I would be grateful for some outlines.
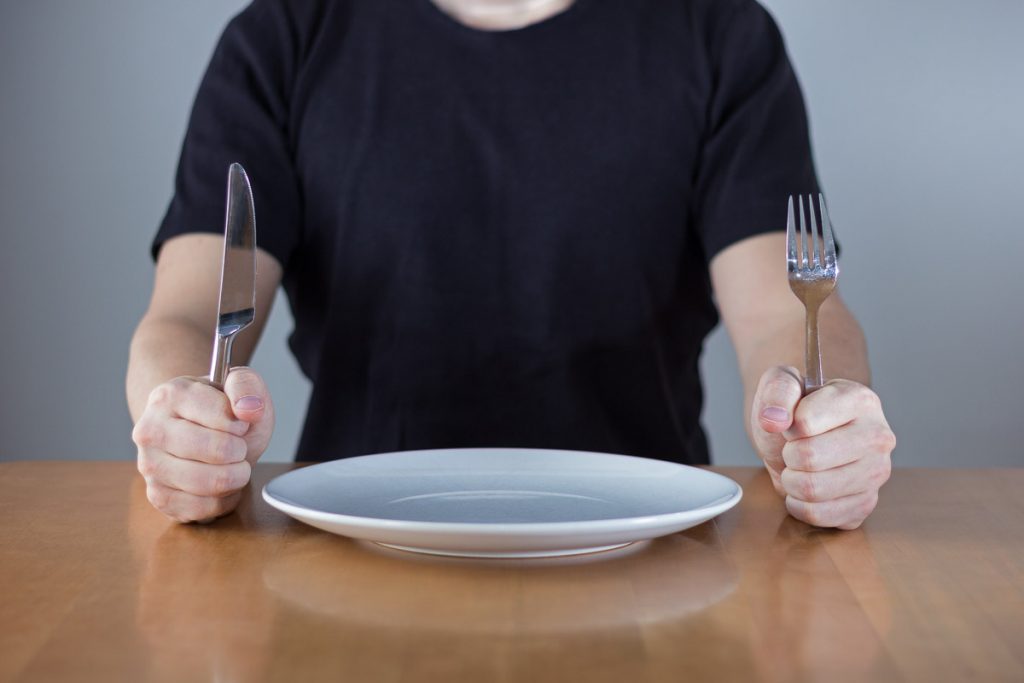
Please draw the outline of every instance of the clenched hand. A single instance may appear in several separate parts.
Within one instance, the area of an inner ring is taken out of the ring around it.
[[[878,396],[866,386],[849,380],[832,380],[815,392],[802,396],[800,376],[794,368],[774,367],[762,374],[752,405],[750,428],[755,447],[767,468],[777,492],[785,498],[788,511],[796,518],[815,526],[854,529],[861,525],[877,505],[879,488],[888,480],[891,472],[891,453],[895,446],[895,437],[885,418]]]
[[[274,426],[274,409],[265,384],[259,374],[248,368],[241,367],[230,370],[222,392],[206,383],[203,378],[179,377],[156,387],[149,396],[145,410],[135,426],[132,437],[138,448],[138,469],[147,482],[147,497],[155,507],[169,517],[180,522],[209,521],[233,511],[241,499],[241,491],[249,482],[252,466],[267,448]]]

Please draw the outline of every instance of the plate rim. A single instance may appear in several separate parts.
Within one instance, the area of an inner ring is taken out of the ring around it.
[[[636,529],[689,522],[695,519],[706,520],[719,515],[737,505],[743,497],[743,489],[735,480],[722,474],[691,465],[629,455],[577,450],[503,447],[470,447],[466,448],[442,448],[387,452],[332,460],[294,469],[279,475],[263,486],[262,497],[266,503],[290,516],[301,515],[318,521],[358,526],[367,530],[398,530],[436,534],[463,534],[482,533],[501,536],[515,536],[527,533],[532,536],[557,535],[602,531],[609,525],[627,525]],[[287,502],[273,496],[268,489],[274,482],[293,473],[317,466],[385,455],[433,452],[471,451],[474,450],[494,450],[542,452],[552,451],[630,459],[671,465],[684,470],[690,470],[722,480],[732,486],[732,492],[699,507],[661,514],[572,521],[546,522],[441,522],[378,518],[330,512]]]

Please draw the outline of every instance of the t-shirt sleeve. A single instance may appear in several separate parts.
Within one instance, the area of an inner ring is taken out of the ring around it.
[[[302,220],[299,184],[289,137],[289,95],[294,72],[296,51],[293,25],[285,14],[285,3],[257,0],[229,22],[211,58],[194,103],[177,170],[173,197],[150,249],[155,259],[165,241],[180,234],[201,232],[223,234],[228,167],[234,161],[242,164],[250,178],[256,214],[257,245],[285,265],[298,242]]]
[[[764,8],[752,0],[739,2],[709,43],[712,88],[708,124],[696,179],[696,221],[707,261],[731,244],[759,233],[785,229],[787,196],[819,192],[813,161],[806,114],[802,93],[775,22]]]

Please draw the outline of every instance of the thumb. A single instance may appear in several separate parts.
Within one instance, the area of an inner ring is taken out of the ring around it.
[[[751,417],[753,425],[770,434],[777,434],[788,430],[792,424],[795,409],[802,396],[802,387],[799,372],[793,367],[777,366],[768,369],[761,377],[753,403]]]
[[[762,458],[769,467],[779,472],[783,470],[782,448],[786,442],[782,433],[789,429],[792,424],[796,407],[802,396],[802,386],[799,372],[793,367],[776,366],[765,371],[761,377],[751,407],[750,426],[754,444]]]
[[[269,396],[262,378],[253,368],[232,368],[224,381],[224,392],[231,403],[231,409],[234,413],[234,417],[249,423],[259,422],[266,413],[266,409]]]
[[[250,463],[255,463],[268,447],[274,427],[275,418],[273,404],[265,383],[257,372],[247,367],[236,367],[231,369],[224,383],[224,391],[230,402],[235,416],[240,420],[249,423],[250,427],[244,438],[248,447],[246,458]]]
[[[233,412],[238,419],[252,424],[259,423],[267,416],[272,413],[269,394],[265,383],[260,375],[249,367],[233,367],[230,371],[224,383],[223,389],[231,404]]]

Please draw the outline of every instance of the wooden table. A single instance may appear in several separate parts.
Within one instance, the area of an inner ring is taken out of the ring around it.
[[[292,465],[260,465],[240,511],[211,525],[177,525],[150,508],[134,464],[123,462],[17,462],[0,464],[0,681],[90,680],[105,681],[573,681],[1024,680],[1024,470],[897,470],[873,516],[862,529],[850,532],[819,531],[787,517],[764,472],[754,468],[714,468],[741,483],[746,496],[737,508],[697,528],[617,553],[562,560],[476,561],[425,557],[358,543],[294,522],[261,501],[260,487]]]

